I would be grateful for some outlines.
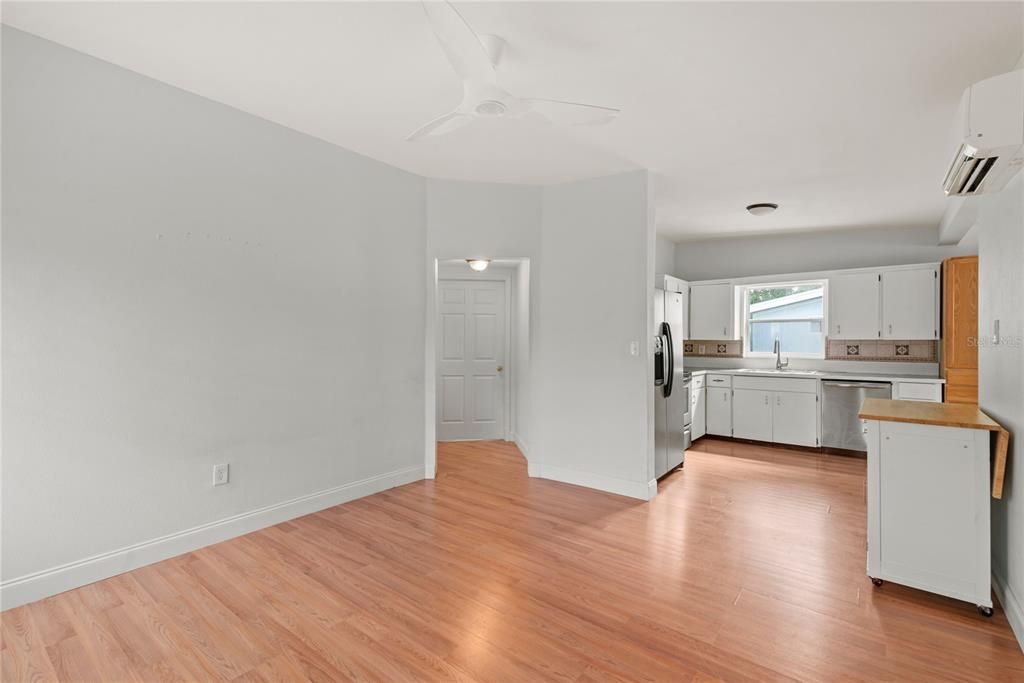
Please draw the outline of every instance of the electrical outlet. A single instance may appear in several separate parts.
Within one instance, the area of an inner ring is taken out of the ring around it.
[[[217,486],[226,485],[229,481],[229,464],[219,464],[214,466],[213,471],[213,486]]]

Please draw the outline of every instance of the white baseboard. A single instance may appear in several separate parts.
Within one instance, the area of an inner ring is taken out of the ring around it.
[[[646,501],[653,497],[651,486],[652,482],[637,482],[539,463],[528,462],[528,476],[582,486]],[[656,481],[652,490],[656,494]]]
[[[7,609],[31,602],[232,538],[391,488],[423,479],[424,469],[421,464],[321,491],[212,522],[143,542],[6,581],[0,584],[0,608]]]
[[[992,577],[993,587],[997,597],[1005,612],[1010,625],[1023,652],[1024,650],[1024,610],[1021,603],[1010,587],[997,573],[993,572]]]
[[[526,443],[517,433],[512,433],[512,440],[523,455],[525,459],[529,462],[529,449]]]

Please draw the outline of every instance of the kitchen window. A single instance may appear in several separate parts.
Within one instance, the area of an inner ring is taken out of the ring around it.
[[[751,357],[773,355],[774,341],[779,338],[782,356],[804,358],[824,358],[826,321],[825,317],[826,281],[804,281],[789,283],[772,283],[746,286],[742,288],[743,317],[745,322],[744,347],[744,356]]]

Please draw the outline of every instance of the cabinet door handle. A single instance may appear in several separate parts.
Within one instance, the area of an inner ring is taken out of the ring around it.
[[[888,332],[891,336],[892,332],[892,323],[889,323],[888,326]]]
[[[781,396],[779,395],[776,396],[777,400],[777,405],[780,406],[781,406]]]
[[[765,398],[765,405],[768,405],[769,403],[769,397],[766,393]]]
[[[722,333],[723,337],[726,336],[727,336],[727,330],[724,326],[723,328],[723,332]]]
[[[841,334],[841,325],[837,323],[837,334]]]

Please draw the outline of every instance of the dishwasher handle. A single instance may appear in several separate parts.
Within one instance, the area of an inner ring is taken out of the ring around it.
[[[873,388],[884,389],[891,389],[892,383],[856,382],[848,382],[826,381],[822,381],[822,385],[826,386],[844,388],[862,388],[869,389]]]

